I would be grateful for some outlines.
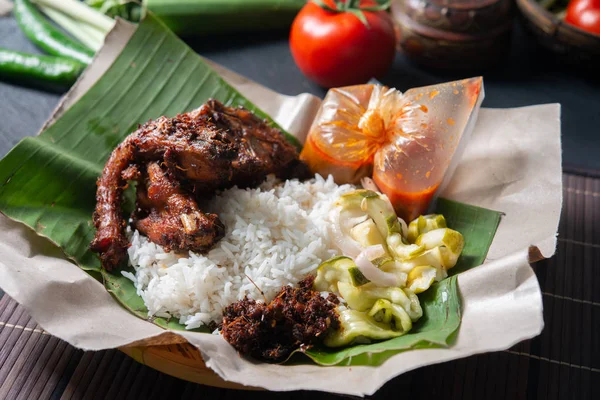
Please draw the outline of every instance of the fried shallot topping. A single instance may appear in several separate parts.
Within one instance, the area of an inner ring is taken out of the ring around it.
[[[330,293],[326,299],[318,292],[311,289],[315,276],[309,276],[299,283],[299,287],[283,286],[279,294],[268,304],[246,298],[230,305],[225,309],[222,325],[222,333],[224,338],[242,354],[246,354],[265,361],[274,362],[284,361],[295,350],[300,348],[305,349],[313,346],[321,341],[329,329],[339,329],[339,319],[335,309],[339,301],[335,295]]]

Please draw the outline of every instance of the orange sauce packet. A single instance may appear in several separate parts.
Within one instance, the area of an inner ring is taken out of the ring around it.
[[[449,181],[472,130],[484,95],[482,77],[468,79],[409,90],[405,93],[383,86],[370,84],[331,89],[327,94],[311,127],[300,158],[308,164],[312,172],[326,176],[332,174],[337,184],[350,183],[358,184],[363,177],[372,177],[379,189],[389,197],[399,216],[409,221],[426,212],[432,201]]]

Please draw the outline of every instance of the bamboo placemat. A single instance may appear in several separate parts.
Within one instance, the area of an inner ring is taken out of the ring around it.
[[[486,354],[423,368],[406,374],[385,385],[373,398],[450,399],[600,399],[600,345],[600,179],[589,176],[564,174],[564,201],[556,257],[533,265],[543,291],[545,328],[539,337],[516,345],[507,351]],[[232,399],[240,397],[265,400],[283,397],[294,399],[314,398],[327,399],[340,397],[321,393],[297,392],[285,394],[262,392],[244,392],[214,388],[182,381],[139,364],[118,351],[82,352],[44,332],[15,301],[4,294],[0,301],[0,399],[96,399],[141,398],[145,399],[182,398],[209,398]]]

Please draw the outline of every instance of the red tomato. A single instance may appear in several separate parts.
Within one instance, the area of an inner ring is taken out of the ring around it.
[[[364,83],[373,77],[380,77],[388,70],[394,60],[396,40],[393,22],[389,14],[384,11],[361,11],[369,24],[364,24],[353,12],[342,10],[343,4],[337,12],[328,11],[313,2],[308,2],[298,14],[291,27],[290,48],[296,64],[305,75],[322,86],[330,88]],[[371,7],[378,5],[374,0],[345,0],[357,8]],[[337,4],[332,0],[321,1],[333,9]]]
[[[582,29],[589,32],[600,35],[600,0],[571,0],[568,6],[565,21]]]

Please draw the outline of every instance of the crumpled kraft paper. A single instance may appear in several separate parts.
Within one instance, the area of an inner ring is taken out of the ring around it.
[[[207,365],[225,379],[248,385],[283,391],[300,389],[325,391],[355,395],[370,395],[395,376],[418,367],[486,352],[506,349],[518,342],[538,335],[543,327],[541,291],[528,261],[553,256],[562,199],[560,125],[560,106],[554,104],[511,109],[482,109],[475,130],[451,183],[443,193],[444,197],[503,212],[503,218],[484,264],[460,275],[458,280],[464,306],[462,324],[456,342],[451,348],[407,351],[396,354],[379,367],[358,366],[274,365],[252,361],[241,357],[220,336],[178,331],[170,333],[129,313],[108,294],[102,285],[65,258],[59,250],[25,226],[0,216],[0,286],[12,297],[27,308],[33,317],[45,330],[77,347],[88,350],[110,349],[141,341],[145,343],[173,342],[181,336],[199,349]],[[282,96],[225,69],[214,65],[228,81],[285,128],[303,141],[320,100],[306,93],[295,97]],[[122,49],[133,31],[131,25],[119,21],[92,65],[60,104],[50,121],[76,101],[105,71]]]

